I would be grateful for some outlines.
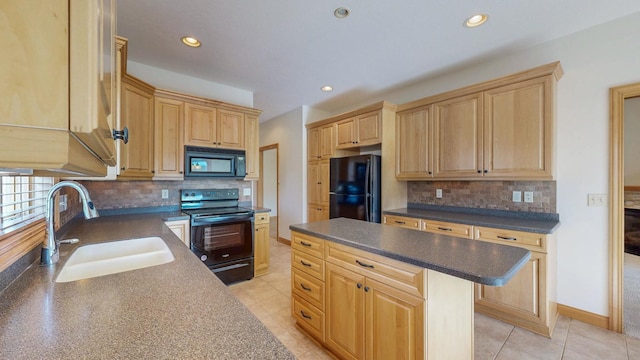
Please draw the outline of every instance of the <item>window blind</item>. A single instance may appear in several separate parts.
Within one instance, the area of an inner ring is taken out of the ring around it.
[[[54,181],[53,177],[17,176],[0,176],[1,181],[0,194],[0,235],[8,233],[45,217],[46,205],[46,196]]]

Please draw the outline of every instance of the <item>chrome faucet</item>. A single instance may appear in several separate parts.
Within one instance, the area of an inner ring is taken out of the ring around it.
[[[90,198],[87,189],[80,183],[73,181],[62,181],[52,186],[47,195],[46,200],[46,217],[47,225],[45,238],[41,251],[41,265],[50,265],[56,263],[59,259],[58,249],[59,245],[55,240],[54,221],[54,206],[53,201],[55,193],[62,187],[70,187],[75,189],[79,192],[85,219],[95,218],[99,216],[98,212]]]

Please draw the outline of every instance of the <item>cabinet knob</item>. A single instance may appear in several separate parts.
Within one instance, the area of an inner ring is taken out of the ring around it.
[[[183,174],[183,171],[179,171],[179,174]]]
[[[364,290],[365,292],[369,292],[370,288],[367,286],[365,286]]]
[[[484,173],[488,173],[489,171],[488,170],[484,170]]]
[[[155,174],[155,170],[151,170],[151,173],[154,174]]]
[[[121,167],[122,172],[123,171],[127,169],[125,167]]]
[[[357,287],[358,289],[362,288],[362,284],[361,283],[357,283]]]
[[[481,170],[477,170],[477,173],[482,173],[482,171]]]
[[[428,174],[431,175],[432,175],[432,171],[428,171]]]

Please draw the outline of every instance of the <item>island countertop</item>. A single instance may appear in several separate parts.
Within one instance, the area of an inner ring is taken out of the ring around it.
[[[344,218],[337,218],[328,220],[289,226],[291,230],[306,234],[380,255],[482,284],[493,286],[502,286],[526,264],[531,256],[530,251],[522,248],[413,230]]]
[[[187,359],[294,359],[293,355],[226,287],[163,223],[164,217],[162,213],[106,216],[90,220],[75,220],[73,225],[62,238],[80,238],[80,244],[61,246],[61,262],[52,266],[32,265],[0,294],[0,358],[5,359]],[[73,250],[86,244],[159,235],[173,252],[175,260],[166,264],[120,273],[66,283],[54,283],[55,278]]]

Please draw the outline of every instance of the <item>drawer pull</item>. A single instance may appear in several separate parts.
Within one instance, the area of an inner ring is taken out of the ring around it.
[[[452,231],[452,229],[450,228],[438,227],[438,230],[447,231]]]
[[[307,263],[302,260],[300,260],[300,263],[304,266],[309,267],[313,266],[311,264]]]
[[[501,236],[497,236],[497,238],[505,240],[514,241],[518,240],[516,239],[518,238],[512,237],[507,237]]]
[[[404,221],[395,220],[394,222],[397,224],[400,224],[403,225],[407,223]]]
[[[301,310],[300,313],[304,318],[308,319],[312,319],[312,317],[304,313],[305,312]]]
[[[311,288],[306,287],[305,285],[301,283],[300,285],[303,290],[307,291],[311,291]]]
[[[304,242],[305,241],[300,241],[300,244],[303,246],[307,247],[311,247],[312,245],[312,244]]]
[[[355,260],[357,264],[363,267],[372,268],[374,268],[374,266],[369,264],[364,263],[358,260]]]

